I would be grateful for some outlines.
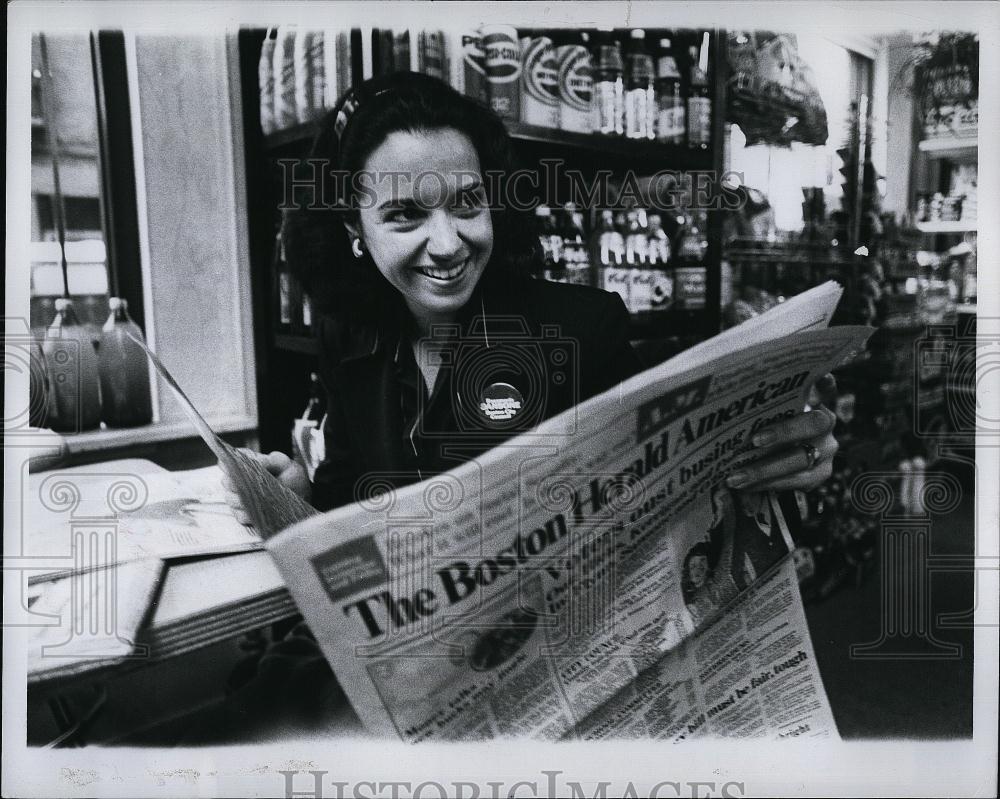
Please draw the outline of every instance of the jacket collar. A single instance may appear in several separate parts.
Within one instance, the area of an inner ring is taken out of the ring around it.
[[[398,356],[398,349],[403,339],[398,320],[362,321],[328,317],[326,335],[333,334],[333,342],[337,355],[334,360],[342,365],[389,353],[392,360]],[[488,298],[481,282],[456,320],[464,334],[474,329],[478,336],[485,332],[487,339],[498,323],[490,319],[517,314],[521,307],[516,291],[491,287]]]

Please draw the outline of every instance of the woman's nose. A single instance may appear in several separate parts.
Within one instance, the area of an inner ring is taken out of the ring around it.
[[[429,221],[430,226],[427,244],[428,255],[436,259],[446,261],[452,258],[460,252],[463,246],[462,241],[458,234],[456,221],[446,209],[437,209],[431,215]]]

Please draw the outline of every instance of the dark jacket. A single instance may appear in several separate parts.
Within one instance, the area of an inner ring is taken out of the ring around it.
[[[476,294],[453,329],[431,335],[444,357],[431,397],[426,396],[408,337],[393,325],[361,325],[322,316],[318,325],[321,377],[329,399],[325,426],[326,458],[314,475],[313,502],[321,511],[354,501],[372,480],[397,487],[446,471],[639,372],[643,367],[629,343],[629,316],[619,295],[587,287],[529,280],[511,290],[482,297]],[[512,385],[523,407],[509,423],[490,422],[480,408],[484,392],[497,384]]]

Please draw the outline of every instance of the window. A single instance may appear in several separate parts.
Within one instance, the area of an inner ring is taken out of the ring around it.
[[[113,294],[128,298],[131,317],[142,327],[144,317],[137,241],[134,175],[123,37],[120,32],[104,31],[98,34],[37,33],[32,37],[31,146],[31,327],[39,332],[55,317],[55,301],[67,288],[80,321],[97,334],[108,315],[108,298]],[[66,283],[64,287],[59,239],[60,219],[65,233]]]

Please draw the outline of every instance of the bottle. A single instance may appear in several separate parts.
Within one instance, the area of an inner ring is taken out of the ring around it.
[[[706,272],[704,260],[708,245],[706,236],[707,224],[707,213],[703,210],[692,210],[685,215],[685,221],[679,232],[679,243],[676,248],[677,262],[674,271],[674,292],[677,305],[686,309],[697,309],[705,307],[706,291]]]
[[[635,29],[631,31],[626,54],[626,76],[624,102],[624,130],[626,138],[637,139],[651,139],[655,137],[654,123],[656,108],[653,59],[646,50],[645,41],[645,30]]]
[[[709,94],[707,70],[708,58],[709,34],[705,31],[700,51],[697,46],[691,46],[689,50],[691,61],[690,93],[687,102],[687,141],[690,148],[707,149],[710,143],[712,119],[712,101]]]
[[[42,428],[48,424],[49,416],[49,381],[42,346],[32,332],[30,344],[29,365],[29,426],[35,428]]]
[[[629,271],[629,310],[633,313],[651,310],[651,276],[648,269],[648,232],[646,212],[644,209],[633,209],[627,213],[627,233],[625,237],[625,258]]]
[[[49,379],[50,406],[49,425],[54,431],[75,432],[96,428],[100,422],[101,412],[100,389],[97,355],[89,332],[79,324],[70,298],[60,298],[55,301],[56,315],[47,331],[42,347]]]
[[[571,201],[564,204],[563,246],[566,282],[584,285],[590,285],[590,265],[582,214]]]
[[[624,134],[624,93],[622,57],[619,42],[615,40],[613,30],[603,30],[595,37],[596,49],[594,58],[593,89],[593,131],[606,135],[615,135],[620,136]]]
[[[543,262],[540,276],[545,279],[560,282],[562,277],[563,269],[563,238],[559,232],[557,222],[553,216],[551,209],[546,205],[540,205],[534,210],[538,229],[538,234],[543,256]]]
[[[656,137],[658,141],[671,144],[684,144],[686,129],[686,117],[685,100],[682,92],[681,77],[673,52],[671,38],[661,38],[659,44],[659,50],[656,63],[656,79],[655,86],[657,102]]]
[[[669,267],[671,254],[670,241],[662,226],[662,217],[658,214],[649,214],[648,243],[647,248],[651,287],[650,306],[652,310],[667,310],[673,305],[674,282]]]
[[[276,300],[276,306],[277,332],[288,334],[294,333],[297,326],[296,311],[294,306],[295,292],[293,277],[285,258],[281,229],[276,233],[272,263],[272,270],[274,282],[274,296]]]
[[[102,330],[98,352],[98,362],[101,390],[102,420],[110,427],[130,427],[148,424],[152,421],[152,405],[147,357],[139,345],[126,334],[143,339],[142,331],[130,318],[127,312],[127,300],[113,296],[109,301],[110,314]]]
[[[628,306],[628,271],[624,268],[625,244],[624,238],[615,225],[613,211],[603,209],[592,238],[591,259],[597,269],[597,285],[605,290],[618,293]]]

